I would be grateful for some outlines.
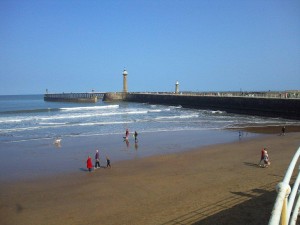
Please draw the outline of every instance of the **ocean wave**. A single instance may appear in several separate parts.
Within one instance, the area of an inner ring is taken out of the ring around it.
[[[98,117],[104,117],[121,115],[136,114],[145,114],[148,112],[146,111],[130,111],[128,112],[114,112],[100,113],[96,113],[78,114],[68,114],[55,116],[38,118],[40,120],[57,120],[70,119],[74,119]]]
[[[218,110],[216,111],[211,111],[212,114],[222,114],[227,112]]]
[[[38,124],[43,125],[66,125],[66,123],[50,122],[48,123],[42,122]]]
[[[156,113],[163,112],[167,112],[171,110],[172,109],[168,108],[166,109],[152,109],[147,111],[150,113]]]
[[[2,143],[18,143],[30,141],[35,141],[46,140],[53,139],[56,137],[41,137],[37,138],[31,138],[16,140],[10,140],[2,141]]]
[[[41,108],[39,109],[25,109],[17,110],[5,111],[1,111],[0,114],[23,114],[34,113],[49,112],[53,112],[61,110],[58,108]]]
[[[149,110],[147,111],[151,113],[154,112],[162,112],[162,110],[160,109],[155,109],[151,110]]]
[[[47,112],[66,111],[75,111],[94,110],[111,109],[115,109],[119,108],[119,105],[108,105],[106,106],[99,106],[83,107],[79,107],[61,108],[46,108],[28,109],[22,109],[18,110],[2,111],[1,110],[0,115],[11,114],[17,114],[40,113]]]
[[[197,114],[192,114],[190,115],[186,115],[170,116],[161,116],[154,118],[154,120],[158,120],[169,119],[183,119],[196,118],[200,116]]]
[[[24,121],[24,119],[10,119],[2,118],[4,119],[0,119],[0,123],[16,123]],[[30,120],[28,118],[25,120]]]
[[[170,108],[177,109],[181,109],[183,107],[180,105],[176,106],[170,106]]]
[[[218,116],[224,114],[222,115],[227,114],[226,111],[216,110],[200,110],[203,114],[207,115],[211,115],[216,116],[214,115]]]
[[[50,127],[40,126],[37,126],[33,127],[28,127],[14,128],[4,129],[0,129],[0,133],[4,133],[19,132],[26,131],[30,131],[38,129],[48,128]]]
[[[136,122],[134,121],[110,121],[106,122],[93,122],[67,123],[48,123],[48,126],[38,126],[26,127],[14,128],[4,129],[0,129],[0,134],[4,134],[8,133],[17,132],[29,131],[46,129],[55,128],[60,128],[64,127],[65,128],[69,127],[82,126],[90,126],[109,125],[124,124],[128,124]],[[45,124],[46,123],[42,124],[45,125]]]
[[[21,123],[27,121],[49,121],[62,120],[79,119],[90,118],[103,117],[127,115],[131,115],[146,114],[152,110],[135,110],[133,111],[117,112],[113,112],[93,113],[69,113],[56,115],[46,116],[42,115],[31,117],[19,117],[8,119],[7,117],[3,118],[0,119],[0,123],[7,123],[5,124],[14,123]],[[157,111],[152,111],[155,112],[159,112]]]
[[[76,125],[81,126],[87,126],[102,125],[110,125],[121,124],[125,124],[134,123],[134,121],[115,121],[111,122],[93,122],[79,123]]]
[[[91,110],[95,110],[110,109],[115,109],[119,108],[119,105],[108,105],[106,106],[99,106],[83,107],[76,107],[64,108],[60,108],[60,110],[67,111],[78,111]]]

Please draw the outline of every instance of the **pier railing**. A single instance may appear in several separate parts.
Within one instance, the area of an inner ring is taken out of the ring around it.
[[[290,181],[293,173],[297,162],[298,162],[300,154],[300,147],[299,147],[292,160],[284,177],[283,181],[279,183],[276,187],[278,193],[272,212],[269,222],[269,225],[295,225],[296,223],[300,207],[300,194],[299,189],[300,179],[300,175],[299,171],[296,179],[291,190]]]

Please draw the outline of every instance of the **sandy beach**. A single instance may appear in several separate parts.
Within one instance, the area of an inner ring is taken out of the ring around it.
[[[16,224],[29,225],[54,224],[104,224],[159,224],[163,225],[176,224],[232,224],[267,224],[276,197],[275,186],[283,178],[289,163],[300,144],[300,133],[292,132],[288,132],[285,136],[279,136],[277,130],[254,138],[223,144],[212,145],[181,152],[118,162],[112,164],[112,169],[100,168],[91,173],[84,171],[79,171],[69,174],[61,174],[45,178],[30,180],[2,182],[0,188],[0,224],[12,225]],[[261,147],[267,147],[272,165],[268,168],[261,168],[257,166],[260,156]]]

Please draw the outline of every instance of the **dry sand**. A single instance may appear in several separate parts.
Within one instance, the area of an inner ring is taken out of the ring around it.
[[[93,224],[127,224],[131,225],[138,224],[232,224],[267,224],[276,197],[275,186],[283,178],[289,163],[300,144],[300,133],[287,133],[284,137],[277,134],[263,135],[254,139],[232,143],[215,145],[180,153],[151,157],[112,164],[112,169],[101,168],[91,173],[81,171],[70,175],[61,175],[45,179],[38,179],[33,181],[9,182],[1,184],[0,191],[0,224],[9,225],[13,224],[24,225],[61,224],[66,225]],[[256,165],[259,160],[262,147],[267,147],[272,165],[268,168],[261,168]]]

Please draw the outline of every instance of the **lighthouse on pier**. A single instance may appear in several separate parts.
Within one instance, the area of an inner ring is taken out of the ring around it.
[[[127,81],[127,77],[128,73],[127,73],[126,69],[124,69],[123,74],[123,92],[126,93],[128,92]]]
[[[179,92],[179,83],[180,82],[176,81],[175,86],[175,94],[178,94]]]

